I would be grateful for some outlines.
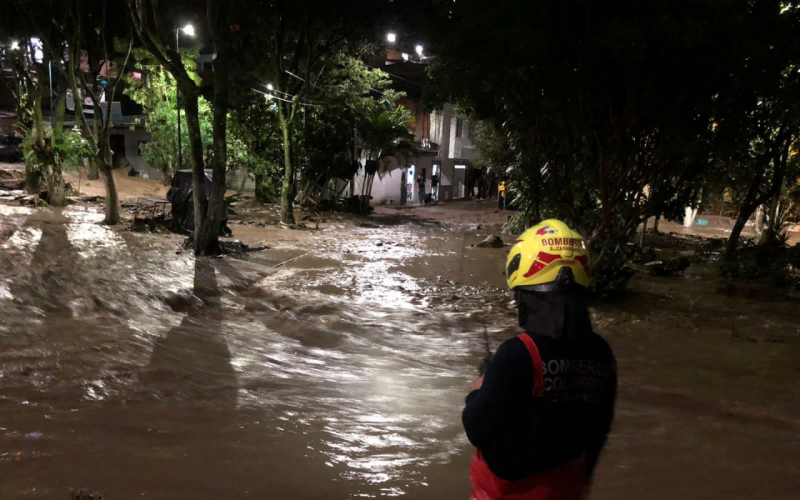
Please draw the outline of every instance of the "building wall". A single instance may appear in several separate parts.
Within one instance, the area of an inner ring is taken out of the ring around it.
[[[451,146],[450,142],[451,132],[451,122],[454,111],[452,106],[445,106],[444,110],[431,112],[430,121],[430,138],[431,142],[435,143],[439,146],[438,153],[439,157],[446,158],[450,158],[449,153]]]
[[[248,172],[246,168],[238,168],[227,173],[226,178],[226,182],[227,188],[238,192],[251,191],[255,191],[255,179],[253,175]]]
[[[161,180],[162,176],[161,170],[150,166],[139,150],[139,142],[148,142],[150,139],[150,134],[143,129],[139,129],[131,130],[127,128],[117,128],[111,134],[117,136],[121,135],[124,136],[125,159],[139,172],[151,179]],[[238,191],[255,191],[255,182],[253,176],[248,173],[245,169],[237,169],[227,174],[226,179],[227,188]]]
[[[0,112],[0,134],[9,134],[13,133],[13,125],[16,123],[17,119],[15,114],[9,113],[7,114]]]
[[[401,200],[401,189],[402,169],[398,169],[385,173],[382,178],[376,176],[373,184],[372,195],[373,198],[372,203],[377,204],[385,203],[390,204],[399,204]],[[360,184],[357,184],[357,191],[360,187]]]
[[[422,170],[425,169],[426,189],[426,194],[431,192],[431,181],[434,159],[430,156],[421,156],[400,164],[396,158],[389,158],[384,168],[384,173],[375,177],[372,189],[372,204],[400,204],[402,200],[402,188],[403,170],[414,165],[414,180],[406,177],[406,181],[411,181],[413,193],[413,203],[418,202],[416,176],[421,174]],[[359,194],[364,178],[364,171],[362,167],[356,177],[356,194]],[[364,160],[362,158],[361,162],[363,168]]]
[[[471,121],[466,119],[463,115],[454,115],[450,120],[450,134],[447,153],[447,157],[454,159],[472,159],[475,155],[475,148],[471,140],[471,136],[474,125]],[[461,124],[461,137],[457,135],[459,121]],[[451,108],[454,114],[455,110]]]
[[[147,163],[139,150],[139,142],[148,142],[150,139],[150,134],[143,129],[139,129],[131,130],[127,128],[118,128],[113,131],[112,135],[123,135],[124,139],[125,157],[128,161],[135,169],[143,174],[146,174],[148,178],[160,180],[162,176],[160,169],[153,168]]]

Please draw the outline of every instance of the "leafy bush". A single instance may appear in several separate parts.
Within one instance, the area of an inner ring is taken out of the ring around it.
[[[163,185],[169,185],[175,170],[191,168],[191,146],[188,127],[184,125],[181,129],[182,166],[178,164],[178,127],[177,84],[173,76],[145,49],[134,49],[132,54],[136,62],[134,66],[141,76],[136,77],[130,76],[124,77],[127,84],[124,93],[142,107],[147,118],[143,121],[145,128],[152,138],[139,146],[139,153],[149,165],[161,171]],[[199,112],[199,121],[204,152],[212,146],[212,106],[202,95],[198,100]],[[186,71],[196,83],[201,81],[196,71],[196,60],[199,54],[199,47],[181,49]],[[185,110],[180,115],[184,116]]]
[[[737,251],[731,255],[727,255],[720,260],[718,266],[722,275],[731,279],[740,280],[766,280],[777,286],[795,286],[800,285],[800,280],[796,274],[800,263],[800,253],[796,249],[787,247],[782,244],[757,245],[755,240],[750,239],[743,242]]]
[[[634,272],[625,265],[634,258],[638,250],[637,245],[629,245],[627,237],[609,237],[603,240],[596,240],[593,246],[590,289],[593,293],[598,294],[621,291],[625,289]]]
[[[44,125],[41,131],[34,128],[30,129],[18,124],[17,127],[22,137],[21,147],[24,154],[26,170],[32,176],[41,179],[45,167],[52,166],[56,172],[60,172],[69,167],[77,166],[81,158],[89,156],[93,153],[89,141],[85,139],[78,127],[54,135],[52,128],[48,125]]]
[[[503,232],[514,235],[519,235],[523,233],[526,229],[526,214],[522,212],[517,212],[510,218],[503,228]]]

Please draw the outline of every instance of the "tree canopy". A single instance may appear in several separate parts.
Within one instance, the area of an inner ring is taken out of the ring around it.
[[[748,61],[756,65],[750,41],[756,39],[768,45],[786,44],[786,29],[773,30],[790,16],[780,1],[753,2],[732,0],[727,2],[677,0],[672,2],[594,1],[587,0],[530,2],[519,0],[498,3],[485,0],[467,0],[448,5],[438,14],[444,25],[434,39],[438,57],[431,71],[434,84],[427,93],[430,103],[453,102],[473,117],[491,122],[513,150],[519,207],[531,218],[543,201],[550,204],[585,237],[593,252],[594,265],[602,265],[604,259],[616,253],[627,237],[645,219],[693,202],[704,174],[716,166],[713,153],[715,121],[721,98],[748,70]],[[762,31],[755,32],[750,25],[767,19],[774,25],[760,24]],[[526,23],[509,23],[507,19],[525,19]]]

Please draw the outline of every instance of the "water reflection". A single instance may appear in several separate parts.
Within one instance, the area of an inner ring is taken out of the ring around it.
[[[235,259],[198,259],[174,252],[179,240],[119,232],[97,224],[103,215],[89,208],[28,212],[0,209],[0,314],[0,498],[59,498],[71,487],[90,487],[112,498],[186,499],[251,498],[349,499],[400,496],[417,499],[466,498],[469,448],[458,420],[465,390],[483,353],[483,324],[495,346],[516,331],[507,293],[501,291],[503,251],[466,248],[483,236],[408,226],[346,231],[315,240],[315,253],[278,268],[271,267],[308,250],[295,248]],[[713,397],[727,387],[731,398],[746,394],[781,411],[797,411],[797,398],[787,380],[797,356],[786,345],[752,342],[732,344],[723,318],[726,305],[708,305],[714,286],[693,280],[682,285],[704,301],[691,308],[674,298],[670,286],[657,281],[636,284],[646,296],[617,306],[605,305],[595,322],[614,342],[625,374],[618,426],[594,487],[597,498],[717,498],[735,491],[752,498],[760,482],[772,498],[793,498],[792,467],[799,459],[796,433],[718,416],[728,410]],[[783,329],[798,317],[794,305],[749,305],[738,306],[736,321],[753,332]],[[679,398],[643,397],[644,389],[666,380],[681,389]],[[689,404],[700,393],[708,405]]]
[[[193,292],[198,301],[179,306],[185,314],[179,325],[173,328],[161,339],[154,343],[150,361],[142,377],[142,383],[161,401],[175,403],[187,401],[211,401],[216,409],[229,411],[236,408],[237,385],[235,372],[231,364],[231,355],[222,331],[223,312],[215,266],[209,258],[197,258],[195,262]]]

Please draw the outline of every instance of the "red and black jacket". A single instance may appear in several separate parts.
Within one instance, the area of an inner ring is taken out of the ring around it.
[[[467,397],[462,419],[468,438],[479,451],[478,457],[498,479],[512,482],[558,470],[566,464],[581,462],[581,471],[587,479],[591,476],[610,429],[613,420],[617,378],[614,357],[607,343],[592,331],[587,308],[581,299],[562,294],[544,294],[522,293],[517,295],[520,308],[520,323],[528,333],[510,339],[501,345],[490,364],[481,389],[470,393]]]

